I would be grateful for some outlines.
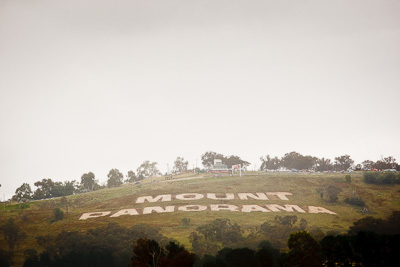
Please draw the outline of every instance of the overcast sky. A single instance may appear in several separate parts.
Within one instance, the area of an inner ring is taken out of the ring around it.
[[[248,1],[222,0],[180,1],[133,1],[78,0],[56,1],[0,0],[0,169],[1,197],[10,198],[23,182],[33,183],[44,178],[50,178],[55,181],[79,180],[82,174],[91,171],[104,183],[109,169],[116,168],[126,174],[128,170],[135,170],[144,160],[157,161],[163,173],[178,155],[190,161],[188,166],[201,165],[200,155],[209,150],[228,155],[235,154],[260,167],[260,155],[280,156],[294,150],[304,155],[333,158],[347,153],[358,163],[366,159],[377,160],[382,156],[393,156],[400,162],[400,15],[400,1],[365,0],[319,1]]]

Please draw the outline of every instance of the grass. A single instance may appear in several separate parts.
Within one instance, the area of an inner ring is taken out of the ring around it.
[[[255,172],[248,176],[232,176],[214,177],[207,175],[202,179],[185,180],[177,178],[168,182],[161,182],[163,177],[156,183],[146,181],[140,185],[127,185],[117,188],[107,189],[66,197],[70,203],[69,212],[62,221],[50,223],[54,216],[53,207],[61,207],[59,198],[55,199],[30,202],[28,206],[20,204],[6,205],[6,211],[0,210],[0,225],[4,224],[12,216],[18,225],[27,233],[28,237],[16,250],[14,258],[23,260],[23,251],[29,248],[41,249],[36,243],[36,236],[43,235],[56,235],[62,231],[86,231],[92,228],[105,226],[110,222],[116,222],[125,227],[130,227],[138,223],[145,223],[160,229],[161,233],[168,237],[176,239],[190,249],[191,245],[188,238],[189,234],[197,227],[218,218],[229,218],[233,223],[237,223],[245,229],[259,226],[266,221],[273,220],[276,215],[289,215],[285,212],[277,213],[248,213],[224,211],[214,212],[209,210],[201,212],[180,212],[132,216],[123,216],[116,218],[104,217],[79,221],[80,216],[85,212],[104,211],[110,211],[114,213],[120,209],[131,208],[141,209],[150,206],[184,205],[193,204],[205,205],[223,203],[227,203],[235,205],[254,204],[293,204],[304,208],[308,206],[321,206],[337,213],[337,215],[323,214],[295,213],[299,221],[302,217],[307,220],[309,227],[318,227],[325,231],[333,230],[344,232],[356,221],[368,215],[381,218],[385,218],[398,208],[400,203],[400,185],[393,185],[389,186],[365,184],[361,174],[352,174],[352,183],[346,183],[344,174],[325,174],[277,173],[265,173]],[[269,201],[249,200],[245,201],[236,199],[228,201],[204,199],[191,201],[174,199],[170,202],[135,204],[137,197],[149,195],[192,193],[239,193],[272,192],[276,191],[290,192],[294,195],[288,197],[289,201],[280,200],[276,198]],[[342,189],[337,203],[330,203],[320,198],[316,190],[319,186],[332,184]],[[350,205],[344,202],[345,197],[350,197],[353,192],[364,200],[371,213],[366,215],[360,212],[361,208]],[[184,227],[181,222],[183,217],[191,220],[189,226]],[[0,235],[0,246],[7,248],[5,241]],[[26,218],[22,219],[23,213]]]

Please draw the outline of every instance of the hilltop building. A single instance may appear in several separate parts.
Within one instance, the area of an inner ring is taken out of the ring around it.
[[[214,164],[210,170],[213,173],[228,173],[229,171],[227,165],[223,164],[222,165],[222,160],[220,159],[214,159]]]

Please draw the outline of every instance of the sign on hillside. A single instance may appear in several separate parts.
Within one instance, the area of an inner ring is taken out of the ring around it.
[[[146,215],[154,213],[190,212],[217,211],[244,212],[244,213],[259,212],[267,213],[274,212],[287,212],[310,213],[323,213],[336,215],[336,213],[322,207],[312,206],[301,207],[297,205],[289,204],[270,204],[271,198],[278,200],[289,201],[288,196],[294,195],[289,192],[258,192],[256,193],[225,193],[221,194],[213,193],[208,193],[204,194],[198,193],[186,193],[174,195],[168,194],[153,196],[141,196],[137,198],[136,203],[138,204],[162,202],[170,202],[174,200],[179,201],[194,201],[202,199],[207,199],[215,201],[226,201],[239,200],[244,202],[250,200],[268,201],[268,204],[250,205],[214,204],[204,205],[194,204],[177,206],[173,205],[163,206],[154,206],[139,208],[124,209],[118,211],[111,215],[112,211],[91,212],[85,213],[79,218],[82,220],[107,216],[114,218],[126,215]]]

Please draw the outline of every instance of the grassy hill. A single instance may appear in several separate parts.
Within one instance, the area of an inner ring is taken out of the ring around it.
[[[139,185],[125,185],[121,187],[101,190],[67,197],[69,204],[69,214],[65,216],[63,220],[51,223],[54,216],[53,207],[61,207],[60,199],[54,199],[31,202],[27,204],[10,204],[6,207],[6,211],[0,210],[0,225],[4,224],[12,216],[28,237],[16,248],[15,257],[23,260],[23,251],[29,248],[41,249],[36,242],[36,236],[43,235],[56,235],[62,231],[87,231],[88,229],[105,226],[112,221],[127,227],[140,223],[145,223],[151,226],[159,228],[161,233],[166,236],[177,240],[190,249],[191,247],[188,237],[195,228],[210,222],[218,218],[229,218],[233,223],[237,223],[245,229],[250,229],[258,226],[267,221],[273,221],[275,216],[296,215],[299,220],[303,218],[307,220],[309,227],[318,227],[325,232],[332,230],[345,233],[354,222],[366,216],[384,218],[400,207],[400,185],[372,185],[363,183],[362,173],[351,174],[352,180],[350,184],[345,182],[345,174],[312,174],[290,173],[261,173],[253,172],[243,176],[213,177],[206,173],[203,177],[191,179],[187,176],[167,181],[160,179],[154,183],[147,181]],[[276,204],[282,205],[287,204],[297,205],[305,209],[309,206],[320,206],[338,214],[335,215],[322,213],[318,214],[292,212],[251,212],[213,211],[209,209],[199,212],[188,212],[178,211],[171,213],[156,213],[134,216],[122,216],[115,218],[108,216],[78,220],[84,212],[111,211],[111,215],[122,209],[130,209],[134,208],[140,211],[145,207],[154,206],[166,206],[199,205],[222,204],[236,205],[253,204],[257,205]],[[270,200],[241,200],[236,197],[232,200],[213,200],[205,198],[197,200],[177,200],[173,198],[171,202],[163,202],[136,204],[137,197],[170,194],[174,195],[186,193],[255,193],[257,192],[290,192],[289,201],[270,196]],[[321,198],[316,188],[329,185],[334,185],[342,189],[338,201],[331,203]],[[364,200],[369,210],[367,214],[361,213],[361,207],[349,205],[343,201],[354,193]],[[189,226],[185,226],[181,223],[183,218],[191,219]],[[4,239],[0,235],[0,243],[3,248],[7,247]]]

